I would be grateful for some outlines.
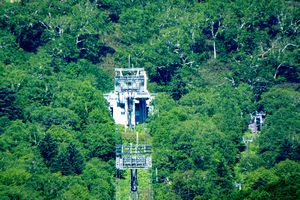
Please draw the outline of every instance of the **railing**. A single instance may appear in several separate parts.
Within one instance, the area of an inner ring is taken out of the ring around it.
[[[117,145],[116,148],[116,168],[119,169],[147,169],[152,167],[152,161],[150,156],[151,152],[151,146],[149,145],[137,145],[133,146],[133,145],[128,146],[124,145]]]

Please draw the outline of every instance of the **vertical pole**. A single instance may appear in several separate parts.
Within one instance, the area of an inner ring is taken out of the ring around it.
[[[133,97],[132,99],[131,94],[128,98],[128,102],[127,100],[128,104],[128,123],[130,130],[132,127],[132,118],[133,104],[132,105],[133,101]]]
[[[120,200],[121,196],[120,195],[120,170],[118,169],[116,169],[117,177],[116,176],[117,181],[116,185],[117,184],[116,199]]]
[[[139,198],[138,193],[138,189],[137,174],[137,169],[131,169],[131,186],[130,199],[133,200],[138,200]]]
[[[132,115],[131,113],[132,117],[131,116],[132,119],[132,123],[135,127],[136,123],[136,119],[134,118],[136,118],[135,114],[136,110],[135,105],[135,99],[136,98],[132,97]],[[133,94],[132,96],[134,96]]]

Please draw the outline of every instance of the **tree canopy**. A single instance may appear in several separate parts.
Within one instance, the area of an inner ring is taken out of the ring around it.
[[[271,0],[267,1],[251,0],[157,0],[153,1],[141,0],[74,0],[70,1],[48,0],[24,0],[10,1],[0,1],[0,196],[4,199],[115,199],[114,145],[121,143],[122,139],[110,114],[103,94],[113,90],[113,73],[115,67],[143,67],[147,72],[150,91],[158,94],[153,103],[154,109],[147,122],[153,145],[153,169],[158,168],[157,176],[152,181],[155,199],[299,199],[300,119],[299,113],[300,48],[299,26],[300,16],[299,2],[292,0]],[[267,114],[261,131],[253,134],[248,128],[250,117],[255,111]],[[245,144],[245,138],[252,141]]]

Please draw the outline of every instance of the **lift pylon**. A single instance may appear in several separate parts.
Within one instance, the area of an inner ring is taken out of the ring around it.
[[[117,68],[115,71],[115,91],[104,96],[109,102],[111,111],[116,123],[124,125],[131,129],[138,123],[144,123],[148,114],[150,101],[155,97],[149,93],[146,86],[147,80],[146,74],[143,68],[135,68],[123,69]],[[138,144],[138,136],[136,133],[136,144],[124,145],[116,145],[116,169],[121,170],[130,169],[131,175],[131,183],[130,200],[139,200],[138,185],[138,169],[148,169],[152,167],[151,154],[151,146],[148,144]]]
[[[140,169],[148,169],[152,167],[151,152],[151,146],[147,144],[139,145],[135,145],[129,144],[131,145],[116,145],[116,168],[120,170],[130,169],[131,173],[131,184],[130,199],[134,200],[135,199],[139,199],[138,188],[138,181],[137,170]]]

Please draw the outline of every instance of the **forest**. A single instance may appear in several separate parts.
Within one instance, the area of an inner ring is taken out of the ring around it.
[[[114,68],[139,67],[146,69],[149,80],[148,89],[157,95],[153,103],[154,110],[147,120],[146,125],[153,148],[152,158],[153,170],[157,168],[157,175],[152,177],[153,198],[158,200],[243,199],[300,199],[300,2],[296,0],[0,0],[0,200],[52,199],[79,200],[90,199],[115,199],[116,190],[115,145],[123,142],[122,133],[111,117],[104,94],[114,89]],[[261,130],[254,134],[248,128],[250,116],[257,111],[265,113],[265,120]],[[246,137],[252,142],[244,143]]]

